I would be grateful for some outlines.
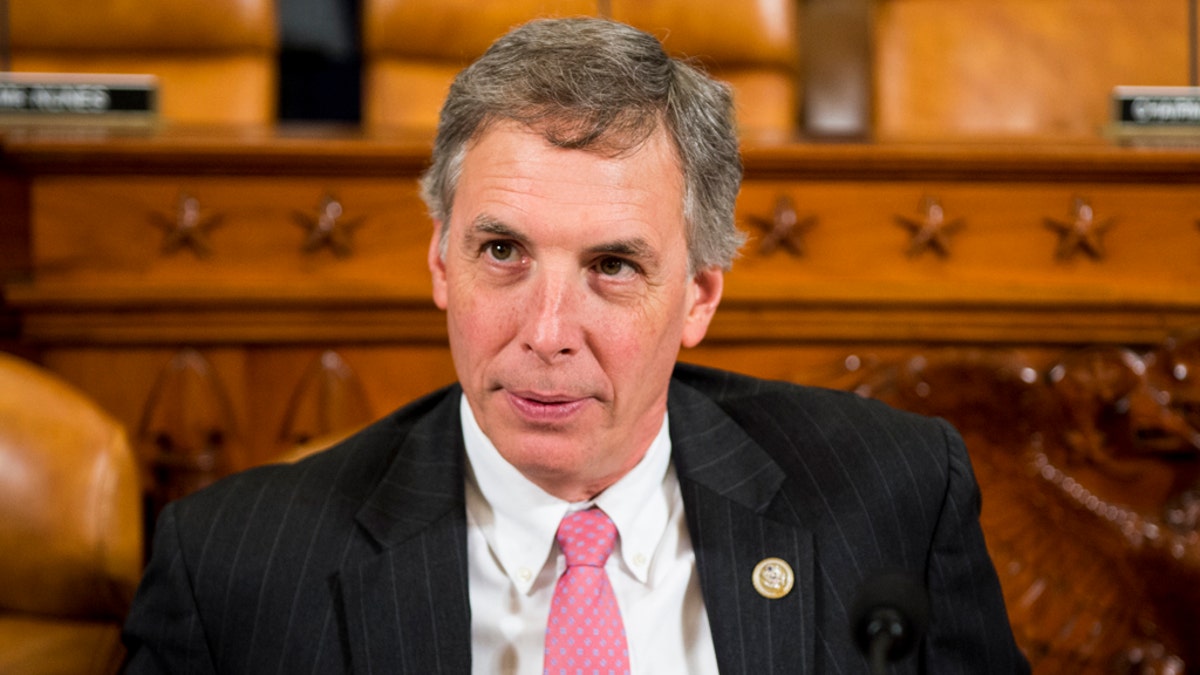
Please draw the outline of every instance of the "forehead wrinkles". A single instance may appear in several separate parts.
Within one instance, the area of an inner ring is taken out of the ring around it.
[[[573,224],[596,229],[587,233],[592,242],[580,242],[584,247],[598,243],[591,235],[608,235],[611,240],[641,239],[644,243],[673,238],[677,234],[687,240],[686,216],[682,212],[683,178],[675,149],[667,136],[654,136],[635,151],[616,156],[553,147],[535,133],[517,125],[498,125],[472,144],[465,158],[454,220],[462,224],[466,235],[488,233],[514,238],[550,235],[561,229],[570,231]],[[679,232],[668,232],[677,219]],[[505,232],[491,226],[498,224],[508,228]]]
[[[573,164],[580,158],[588,158],[598,167],[611,167],[611,171],[624,173],[623,167],[633,160],[642,159],[642,166],[648,168],[652,165],[670,166],[669,177],[682,188],[684,182],[683,167],[677,145],[661,126],[655,131],[616,148],[601,145],[577,148],[555,144],[538,130],[511,120],[503,120],[491,125],[465,145],[459,156],[459,164],[477,156],[482,146],[488,146],[494,150],[498,144],[507,150],[504,159],[493,163],[515,165],[519,171],[527,161],[549,161],[565,165]],[[519,138],[530,142],[517,142]]]
[[[622,172],[616,167],[593,167],[575,171],[570,163],[550,165],[549,169],[532,171],[520,162],[512,162],[515,171],[508,171],[503,165],[491,164],[472,172],[459,195],[460,207],[467,208],[461,215],[474,226],[493,221],[511,226],[520,224],[524,218],[534,218],[535,223],[542,218],[571,217],[573,222],[613,223],[618,222],[636,222],[657,226],[660,219],[670,216],[668,204],[663,202],[664,193],[671,194],[662,185],[663,180],[654,180],[650,172]],[[576,213],[555,213],[563,209],[578,209]]]

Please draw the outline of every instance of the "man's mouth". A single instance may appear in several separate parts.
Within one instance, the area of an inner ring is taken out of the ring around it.
[[[522,391],[504,390],[510,405],[517,414],[528,421],[543,424],[564,422],[580,412],[590,402],[589,398],[563,394]]]

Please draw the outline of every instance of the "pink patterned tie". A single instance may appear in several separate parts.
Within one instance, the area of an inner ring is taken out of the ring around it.
[[[547,675],[606,674],[628,675],[629,660],[624,628],[614,594],[604,566],[615,544],[616,528],[604,511],[594,508],[567,515],[558,527],[557,540],[566,560],[567,568],[557,582],[547,625],[543,671]]]

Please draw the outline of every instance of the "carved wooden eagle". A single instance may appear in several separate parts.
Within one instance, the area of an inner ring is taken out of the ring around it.
[[[934,350],[905,361],[871,368],[856,385],[859,392],[917,412],[945,417],[963,432],[983,494],[982,524],[1002,585],[1016,637],[1038,673],[1171,674],[1200,671],[1200,334],[1176,338],[1143,353],[1120,347],[1089,347],[1047,359],[1043,366],[1019,351]]]

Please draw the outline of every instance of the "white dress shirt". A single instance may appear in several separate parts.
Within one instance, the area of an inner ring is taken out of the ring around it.
[[[615,523],[619,539],[606,567],[624,621],[633,675],[717,674],[716,658],[685,518],[679,483],[670,462],[671,444],[666,419],[643,459],[626,475],[591,501],[570,504],[545,492],[506,461],[480,429],[464,395],[460,410],[467,453],[466,504],[473,671],[474,675],[534,675],[542,673],[545,627],[556,582],[566,565],[554,538],[560,521],[569,512],[598,505]]]

